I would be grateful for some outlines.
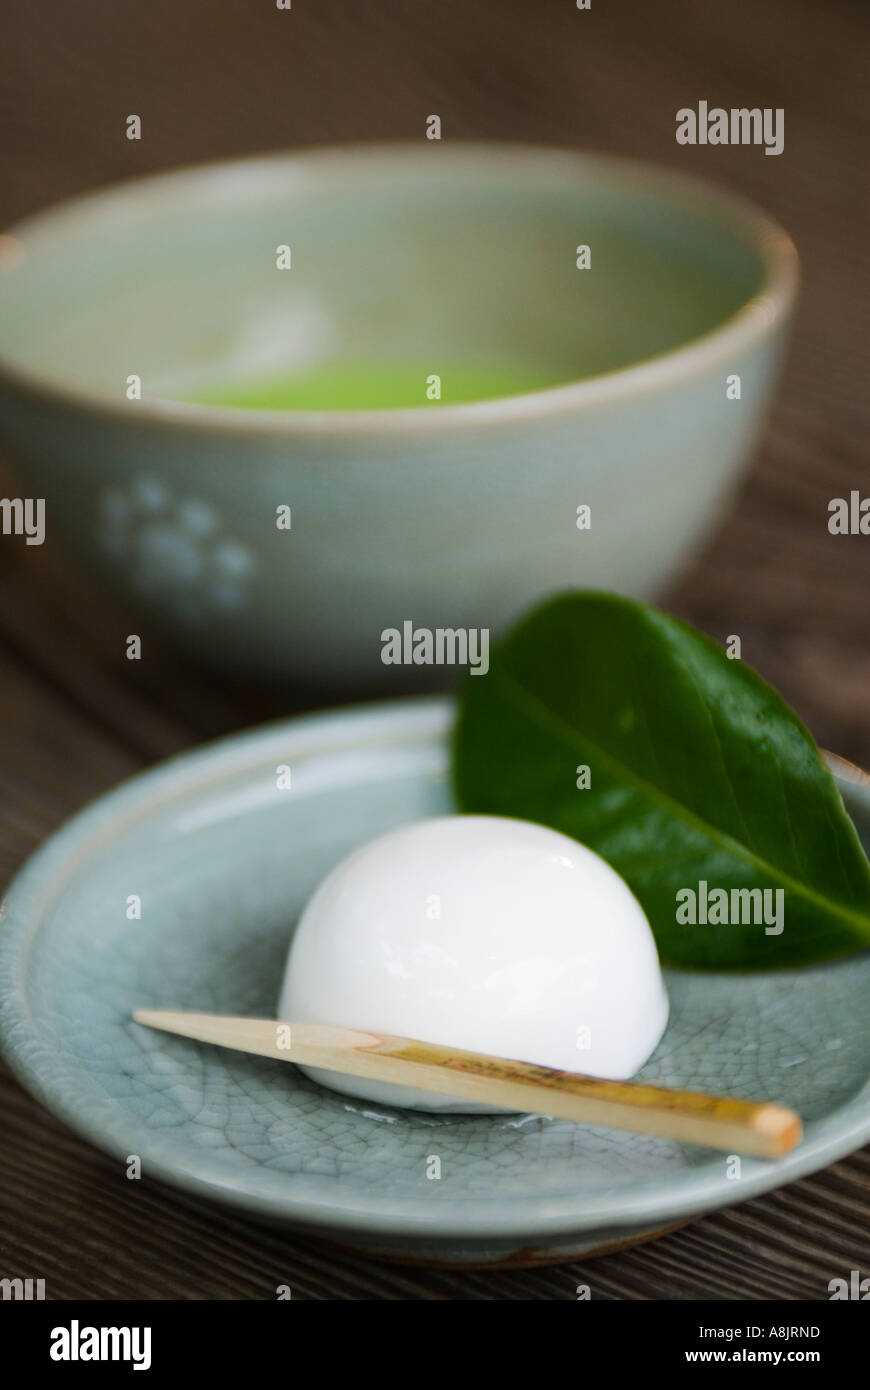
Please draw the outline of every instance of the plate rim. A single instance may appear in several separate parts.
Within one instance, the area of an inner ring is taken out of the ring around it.
[[[248,1214],[304,1229],[411,1240],[544,1240],[606,1228],[622,1229],[702,1213],[741,1202],[825,1167],[870,1140],[870,1087],[865,1086],[789,1155],[774,1161],[743,1159],[744,1175],[737,1184],[701,1165],[615,1191],[608,1199],[586,1193],[516,1197],[452,1196],[449,1207],[430,1210],[379,1192],[343,1201],[252,1192],[221,1178],[219,1157],[204,1149],[193,1162],[182,1150],[172,1162],[172,1143],[156,1143],[165,1136],[127,1113],[117,1100],[86,1088],[72,1071],[58,1070],[57,1056],[42,1039],[22,988],[22,971],[41,922],[40,907],[104,839],[153,814],[157,808],[264,760],[272,747],[314,755],[369,743],[401,743],[416,735],[447,742],[456,701],[450,696],[413,696],[317,711],[259,725],[183,751],[122,781],[67,819],[23,863],[3,894],[5,917],[0,934],[0,1050],[18,1081],[57,1118],[104,1154],[138,1153],[148,1174],[169,1186]],[[870,810],[870,790],[833,770],[841,794]],[[59,1085],[64,1076],[74,1078],[72,1087]]]

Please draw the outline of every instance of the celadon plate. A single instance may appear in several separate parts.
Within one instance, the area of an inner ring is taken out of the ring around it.
[[[741,1201],[830,1163],[870,1138],[870,1034],[866,1028],[870,952],[822,967],[759,975],[670,973],[671,1023],[641,1076],[660,1083],[783,1101],[805,1117],[805,1141],[783,1160],[732,1162],[727,1154],[534,1115],[447,1116],[383,1108],[321,1089],[291,1066],[160,1034],[131,1023],[132,1009],[150,1005],[273,1017],[292,925],[314,886],[345,853],[382,830],[450,808],[447,742],[453,707],[447,700],[410,700],[313,716],[259,729],[186,754],[129,781],[76,816],[33,856],[8,890],[0,939],[0,1034],[5,1055],[23,1084],[57,1115],[120,1164],[139,1154],[143,1175],[271,1223],[287,1225],[375,1255],[469,1263],[556,1261],[648,1235],[718,1206]],[[870,792],[844,764],[837,775],[861,834],[870,839]],[[277,768],[291,766],[291,788],[278,788]],[[127,919],[132,894],[141,899],[141,919]]]

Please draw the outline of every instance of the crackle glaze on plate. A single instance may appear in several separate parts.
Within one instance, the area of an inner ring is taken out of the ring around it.
[[[870,984],[870,953],[821,967],[763,975],[668,974],[672,1014],[663,1041],[640,1075],[665,1084],[777,1099],[801,1111],[807,1128],[802,1146],[779,1162],[743,1159],[740,1179],[729,1178],[726,1154],[537,1116],[447,1116],[392,1110],[322,1090],[292,1067],[151,1032],[129,1021],[134,1006],[160,1006],[273,1017],[290,932],[310,891],[343,854],[382,830],[450,809],[447,743],[452,707],[443,700],[414,700],[308,717],[246,733],[173,760],[124,784],[74,818],[31,859],[9,889],[0,937],[0,1029],[3,1051],[23,1084],[49,1108],[121,1165],[138,1153],[145,1181],[153,1178],[273,1224],[285,1224],[374,1255],[436,1261],[474,1263],[554,1261],[649,1235],[712,1208],[747,1198],[830,1163],[870,1138],[870,1038],[864,1025]],[[841,776],[840,786],[861,833],[870,838],[870,790]],[[292,789],[278,790],[276,768],[292,766]],[[130,894],[141,897],[142,920],[126,919]],[[427,1178],[431,1155],[441,1158],[441,1179]]]

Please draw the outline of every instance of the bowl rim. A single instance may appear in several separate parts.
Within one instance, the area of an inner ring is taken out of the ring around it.
[[[433,158],[456,172],[503,167],[505,178],[515,177],[518,164],[568,179],[581,175],[659,198],[677,208],[686,202],[719,219],[720,225],[755,251],[765,271],[761,288],[726,319],[684,343],[614,370],[537,390],[428,409],[422,406],[340,411],[274,410],[220,406],[149,396],[133,402],[98,389],[64,383],[62,379],[16,362],[14,355],[0,349],[0,383],[38,402],[97,414],[112,421],[197,430],[300,437],[427,435],[440,430],[517,422],[558,415],[670,386],[723,363],[772,332],[792,311],[800,281],[797,249],[782,225],[751,200],[690,172],[629,156],[535,143],[459,140],[425,151],[419,139],[318,145],[267,151],[231,159],[207,160],[120,180],[62,201],[13,223],[0,235],[0,276],[13,274],[28,243],[49,244],[86,218],[98,219],[137,198],[189,194],[210,181],[238,177],[269,180],[280,167],[310,178],[358,175],[364,161],[386,169]]]
[[[413,697],[345,707],[266,724],[193,748],[131,777],[86,806],[50,836],[17,873],[6,895],[7,913],[0,939],[0,1050],[24,1087],[80,1136],[112,1157],[139,1152],[150,1174],[168,1185],[254,1215],[309,1230],[434,1240],[543,1240],[601,1229],[647,1226],[737,1203],[831,1164],[870,1138],[870,1085],[808,1129],[800,1146],[778,1161],[745,1159],[739,1184],[715,1175],[711,1165],[681,1168],[675,1181],[652,1180],[602,1198],[583,1193],[519,1198],[456,1196],[439,1212],[375,1191],[342,1203],[307,1193],[293,1198],[239,1188],[237,1175],[204,1150],[193,1164],[188,1153],[173,1153],[171,1136],[131,1117],[112,1097],[98,1095],[62,1064],[32,1018],[23,978],[28,953],[58,879],[72,875],[94,847],[105,844],[114,834],[195,789],[218,792],[228,776],[290,756],[328,754],[360,748],[361,739],[386,751],[409,738],[445,742],[451,728],[455,702],[449,697]],[[836,771],[841,790],[870,811],[870,784],[844,766],[845,776]]]

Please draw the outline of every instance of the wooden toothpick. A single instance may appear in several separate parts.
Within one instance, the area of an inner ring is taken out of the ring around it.
[[[633,1082],[610,1081],[542,1066],[404,1038],[325,1025],[144,1008],[133,1013],[134,1021],[147,1027],[245,1052],[433,1092],[514,1111],[544,1114],[586,1124],[618,1128],[760,1157],[779,1157],[801,1141],[801,1117],[781,1104],[736,1099]]]

